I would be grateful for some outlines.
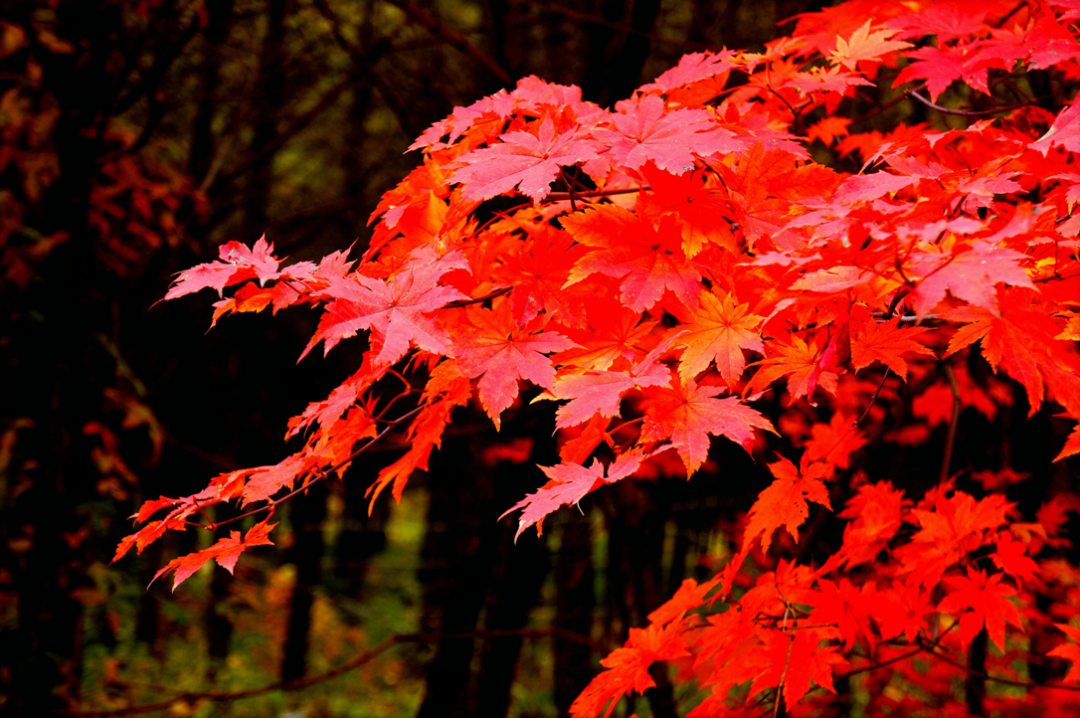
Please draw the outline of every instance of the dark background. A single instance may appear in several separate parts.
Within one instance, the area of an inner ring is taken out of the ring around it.
[[[521,413],[497,439],[532,438],[533,452],[524,464],[490,459],[496,435],[468,412],[427,473],[413,478],[400,507],[381,500],[369,518],[363,492],[393,451],[368,455],[341,481],[321,485],[281,513],[275,548],[242,557],[235,579],[218,567],[204,570],[173,594],[164,581],[144,590],[159,566],[209,540],[194,533],[171,535],[143,553],[109,565],[117,541],[132,530],[128,518],[143,499],[192,493],[220,471],[280,461],[287,419],[340,383],[360,357],[362,341],[295,363],[314,328],[311,312],[234,316],[208,333],[211,295],[158,304],[175,272],[215,257],[220,243],[269,237],[280,256],[308,260],[353,245],[356,258],[368,239],[367,219],[380,197],[422,159],[404,149],[433,121],[527,75],[582,87],[585,99],[611,105],[691,51],[758,47],[791,28],[777,22],[821,4],[800,0],[399,1],[295,0],[116,1],[5,2],[0,51],[0,296],[4,306],[0,350],[0,711],[124,709],[187,693],[227,692],[318,674],[387,637],[410,631],[424,634],[373,659],[363,670],[313,687],[230,701],[189,696],[168,707],[173,715],[401,715],[561,715],[599,667],[597,661],[689,576],[705,574],[728,549],[720,520],[747,506],[766,481],[742,451],[717,445],[714,463],[691,481],[623,482],[547,520],[543,539],[531,531],[513,544],[514,521],[496,517],[543,480],[533,463],[555,463],[547,409]],[[1051,450],[1045,415],[1026,425],[1021,411],[1001,432],[1016,467]],[[644,710],[673,717],[681,697],[658,671]],[[994,427],[977,425],[961,433],[956,454],[963,463],[964,440]],[[1034,476],[1044,494],[1051,469]]]

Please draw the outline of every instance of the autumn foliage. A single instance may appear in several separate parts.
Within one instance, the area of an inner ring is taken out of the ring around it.
[[[701,700],[690,716],[818,714],[842,680],[868,671],[872,682],[900,674],[913,690],[872,692],[871,714],[907,715],[922,709],[957,713],[955,686],[969,675],[1030,687],[1023,659],[1036,649],[1071,662],[1063,683],[992,699],[995,710],[1038,701],[1045,714],[1068,714],[1080,705],[1080,575],[1063,557],[1063,528],[1080,503],[1069,491],[1051,496],[1028,518],[1003,493],[1018,477],[1006,466],[971,477],[984,491],[959,491],[949,457],[960,411],[969,407],[990,417],[1018,402],[1054,416],[1056,462],[1080,453],[1080,102],[1079,5],[1075,2],[855,2],[799,17],[792,34],[757,52],[694,53],[610,110],[581,100],[580,90],[532,78],[453,113],[414,142],[423,162],[378,206],[370,245],[358,262],[344,249],[317,262],[282,263],[267,240],[223,245],[219,260],[182,272],[167,300],[210,288],[220,294],[212,317],[304,305],[320,316],[305,352],[356,351],[358,368],[347,381],[291,421],[287,432],[304,446],[277,464],[224,473],[194,496],[149,500],[135,517],[142,526],[119,546],[116,559],[172,531],[207,523],[205,507],[230,501],[258,522],[161,568],[178,585],[212,559],[231,571],[244,549],[269,542],[275,506],[315,481],[342,474],[366,447],[392,433],[409,447],[369,488],[371,502],[387,490],[396,498],[439,446],[456,410],[475,401],[495,424],[532,403],[552,403],[561,464],[539,467],[548,483],[508,509],[522,532],[611,483],[659,476],[691,477],[707,463],[714,440],[735,442],[775,477],[733,531],[736,547],[712,581],[689,581],[613,654],[573,708],[576,716],[608,715],[619,698],[655,685],[649,668],[660,660],[676,667],[675,682],[695,684]],[[859,456],[888,445],[922,445],[944,434],[941,470],[916,494],[862,470]],[[845,520],[842,542],[825,562],[797,560],[800,537],[816,504]],[[965,651],[987,638],[993,648],[985,667],[968,668]],[[885,117],[888,130],[863,131],[871,119]]]

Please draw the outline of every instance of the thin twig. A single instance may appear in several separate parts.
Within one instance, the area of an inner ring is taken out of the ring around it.
[[[651,191],[652,187],[648,185],[644,185],[640,187],[606,190],[592,190],[580,192],[574,192],[572,196],[576,198],[599,197],[610,196],[634,193],[642,191]],[[545,197],[543,201],[565,201],[571,199],[571,193],[567,192],[552,192]]]
[[[317,470],[312,477],[298,488],[279,498],[270,500],[264,505],[236,516],[218,522],[211,526],[199,525],[203,528],[212,530],[267,511],[271,512],[280,504],[307,490],[311,485],[325,479],[354,460],[383,438],[399,424],[418,413],[424,407],[422,405],[388,422],[386,427],[358,449],[352,452],[349,456],[328,468]]]
[[[278,682],[257,688],[231,692],[187,692],[155,703],[108,710],[89,711],[40,709],[31,712],[83,718],[105,718],[126,716],[165,710],[181,702],[188,703],[199,701],[224,702],[257,696],[276,691],[291,691],[309,687],[352,671],[369,662],[395,645],[406,643],[434,643],[442,641],[495,637],[545,637],[554,636],[582,644],[599,653],[607,652],[609,648],[597,644],[588,637],[557,626],[547,628],[499,629],[487,629],[466,633],[445,634],[435,633],[408,633],[392,636],[370,649],[362,652],[348,662],[323,673],[291,680]]]
[[[1047,688],[1080,692],[1080,686],[1072,686],[1063,684],[1047,683],[1040,683],[1032,681],[1021,681],[993,676],[981,671],[977,671],[955,661],[937,650],[938,645],[924,647],[926,652],[938,659],[973,676],[986,680],[1013,686],[1029,688]]]
[[[451,308],[458,308],[485,302],[509,293],[514,287],[508,286],[493,291],[487,294],[477,298],[465,300],[455,300],[444,305],[440,309]]]

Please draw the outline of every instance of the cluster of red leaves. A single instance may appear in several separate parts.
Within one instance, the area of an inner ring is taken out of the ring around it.
[[[541,468],[550,482],[515,505],[520,531],[607,484],[656,472],[693,474],[705,464],[713,437],[724,437],[759,455],[777,425],[802,459],[767,460],[774,479],[745,517],[740,550],[712,582],[689,582],[614,654],[575,705],[575,716],[609,713],[620,696],[652,686],[648,668],[655,660],[673,661],[709,695],[691,715],[751,715],[782,698],[788,711],[834,688],[836,677],[891,662],[923,688],[904,699],[882,692],[868,711],[896,712],[950,693],[950,649],[965,648],[984,627],[996,648],[1007,651],[1006,626],[1023,631],[1032,585],[1059,597],[1055,610],[1030,613],[1029,624],[1076,612],[1080,577],[1040,551],[1062,545],[1059,531],[1076,501],[1057,496],[1028,524],[998,492],[978,500],[946,481],[914,503],[887,482],[864,482],[838,516],[848,520],[842,547],[819,569],[783,561],[751,582],[742,569],[752,554],[763,567],[777,528],[797,542],[811,502],[830,508],[830,483],[853,467],[852,455],[871,440],[915,444],[968,405],[989,416],[1013,401],[1004,376],[1022,384],[1031,414],[1051,400],[1072,420],[1080,420],[1080,213],[1080,106],[1070,92],[1080,78],[1077,2],[856,2],[801,17],[793,36],[769,44],[764,51],[691,55],[610,111],[582,100],[578,89],[532,79],[455,112],[416,140],[424,163],[382,199],[371,245],[356,266],[343,253],[283,267],[266,242],[222,246],[220,260],[185,271],[166,297],[172,299],[206,288],[236,290],[216,303],[214,316],[303,304],[321,309],[321,321],[304,355],[322,341],[324,353],[364,329],[369,340],[357,373],[290,423],[289,436],[304,436],[304,447],[277,465],[222,474],[198,495],[147,502],[137,520],[169,510],[124,541],[116,556],[191,524],[205,505],[234,500],[254,514],[349,464],[363,447],[389,431],[403,432],[408,450],[371,485],[372,501],[388,486],[398,498],[412,472],[426,466],[456,408],[475,400],[495,424],[521,404],[522,381],[543,391],[532,400],[554,401],[562,463]],[[959,96],[985,96],[989,111],[963,112],[950,129],[900,125],[888,132],[853,133],[856,123],[837,114],[876,93],[882,106],[894,86],[920,81],[906,90],[931,107],[956,82]],[[178,584],[211,558],[230,568],[244,547],[267,542],[267,523],[170,564]],[[1040,103],[1062,108],[1057,115],[1030,101],[996,110],[996,87],[1035,71],[1055,94]],[[812,159],[816,142],[863,165],[853,174]],[[899,653],[906,646],[943,661],[947,672],[918,672]],[[974,379],[966,369],[974,345],[1000,378]],[[1057,459],[1080,453],[1080,430],[1073,428]],[[500,194],[522,200],[496,212],[484,203]],[[762,395],[781,398],[779,416],[762,414]],[[1051,651],[1076,662],[1080,651],[1074,641]],[[1076,642],[1080,627],[1061,622],[1060,629]],[[830,421],[806,421],[815,405]]]

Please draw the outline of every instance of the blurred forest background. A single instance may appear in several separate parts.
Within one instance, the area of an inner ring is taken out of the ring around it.
[[[542,539],[530,531],[513,545],[514,519],[497,517],[543,479],[532,463],[556,463],[547,407],[521,413],[497,438],[489,423],[463,413],[428,474],[413,478],[400,505],[381,500],[369,518],[363,494],[380,467],[397,456],[389,445],[351,468],[345,482],[325,482],[279,513],[278,546],[243,556],[235,577],[209,566],[174,593],[150,579],[170,558],[212,540],[192,532],[157,542],[139,558],[108,563],[140,500],[192,493],[218,472],[279,461],[287,419],[343,381],[360,352],[347,342],[325,359],[296,360],[315,327],[303,310],[230,318],[209,333],[210,296],[157,305],[177,271],[216,257],[219,244],[268,237],[281,255],[310,260],[352,245],[357,258],[370,235],[366,223],[380,196],[422,159],[404,150],[425,128],[451,111],[530,75],[583,88],[584,98],[610,106],[693,50],[758,47],[790,28],[777,22],[825,3],[796,0],[34,0],[4,3],[0,24],[0,290],[5,318],[0,337],[0,714],[82,710],[91,715],[136,715],[148,706],[172,716],[562,716],[606,655],[688,576],[709,575],[730,549],[724,525],[769,482],[740,450],[716,446],[715,462],[692,480],[624,481],[548,522]],[[992,435],[1020,471],[1030,455],[1047,455],[1051,431],[1023,422],[1023,407],[994,424],[966,412],[955,453],[962,465],[965,444]],[[684,700],[659,673],[640,710],[668,718]],[[1048,483],[1050,468],[1032,466],[1035,483]],[[821,537],[830,519],[822,512],[811,524]],[[237,692],[287,683],[246,697]]]

